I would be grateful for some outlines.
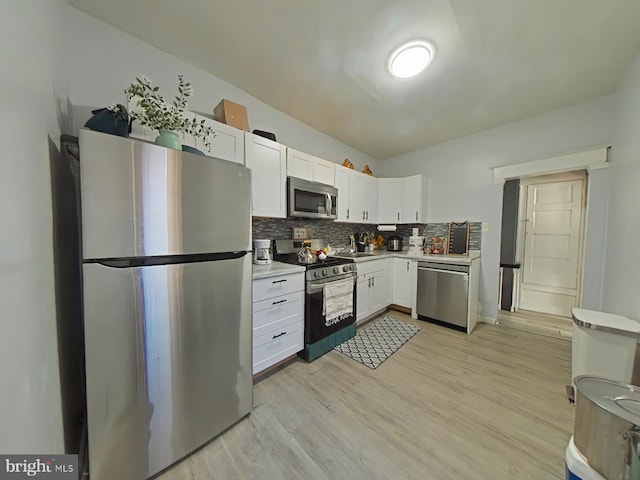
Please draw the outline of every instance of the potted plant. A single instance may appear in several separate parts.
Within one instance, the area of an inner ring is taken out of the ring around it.
[[[182,148],[178,133],[184,133],[189,134],[202,141],[205,147],[210,151],[211,144],[210,140],[215,136],[214,130],[205,124],[205,119],[198,121],[195,116],[191,119],[186,117],[187,101],[193,92],[191,85],[185,82],[182,75],[178,75],[178,94],[169,104],[159,92],[159,87],[153,85],[147,77],[136,77],[136,81],[124,90],[129,102],[130,108],[129,115],[132,120],[137,120],[144,126],[157,130],[159,134],[155,141],[159,145],[180,150]],[[113,106],[109,109],[116,113],[121,106]]]

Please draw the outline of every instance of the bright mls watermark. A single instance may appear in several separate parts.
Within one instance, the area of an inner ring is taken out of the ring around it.
[[[0,480],[36,479],[41,480],[76,480],[79,478],[78,467],[78,455],[0,455]]]

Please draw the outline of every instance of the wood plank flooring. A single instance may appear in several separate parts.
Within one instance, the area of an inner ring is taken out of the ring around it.
[[[570,376],[570,343],[562,340],[481,323],[471,335],[412,319],[400,312],[388,312],[395,318],[421,326],[421,331],[374,371],[334,350],[311,363],[297,360],[260,381],[254,388],[254,409],[251,415],[208,445],[160,476],[160,480],[205,479],[435,479],[564,479],[564,452],[573,429],[573,408],[567,402],[564,387]]]
[[[573,322],[571,318],[546,314],[543,313],[521,310],[514,312],[499,310],[498,315],[498,324],[502,326],[555,337],[571,341],[572,335]]]

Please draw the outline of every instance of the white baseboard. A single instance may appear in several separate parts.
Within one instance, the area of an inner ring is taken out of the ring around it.
[[[497,324],[497,318],[493,318],[489,317],[479,316],[478,319],[478,321],[484,323],[493,324],[493,325]]]

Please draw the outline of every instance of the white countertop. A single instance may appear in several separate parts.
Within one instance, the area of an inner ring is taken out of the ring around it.
[[[458,255],[442,255],[420,254],[409,254],[406,250],[400,251],[374,250],[374,252],[365,254],[358,257],[353,257],[348,254],[344,255],[338,254],[335,257],[352,259],[357,263],[365,261],[369,261],[384,258],[394,257],[397,258],[409,258],[413,260],[422,260],[461,265],[468,265],[473,261],[480,258],[480,251],[470,251],[468,256]]]
[[[276,276],[302,272],[306,270],[304,266],[288,264],[281,262],[274,261],[270,264],[264,265],[253,264],[253,280],[272,277]]]

